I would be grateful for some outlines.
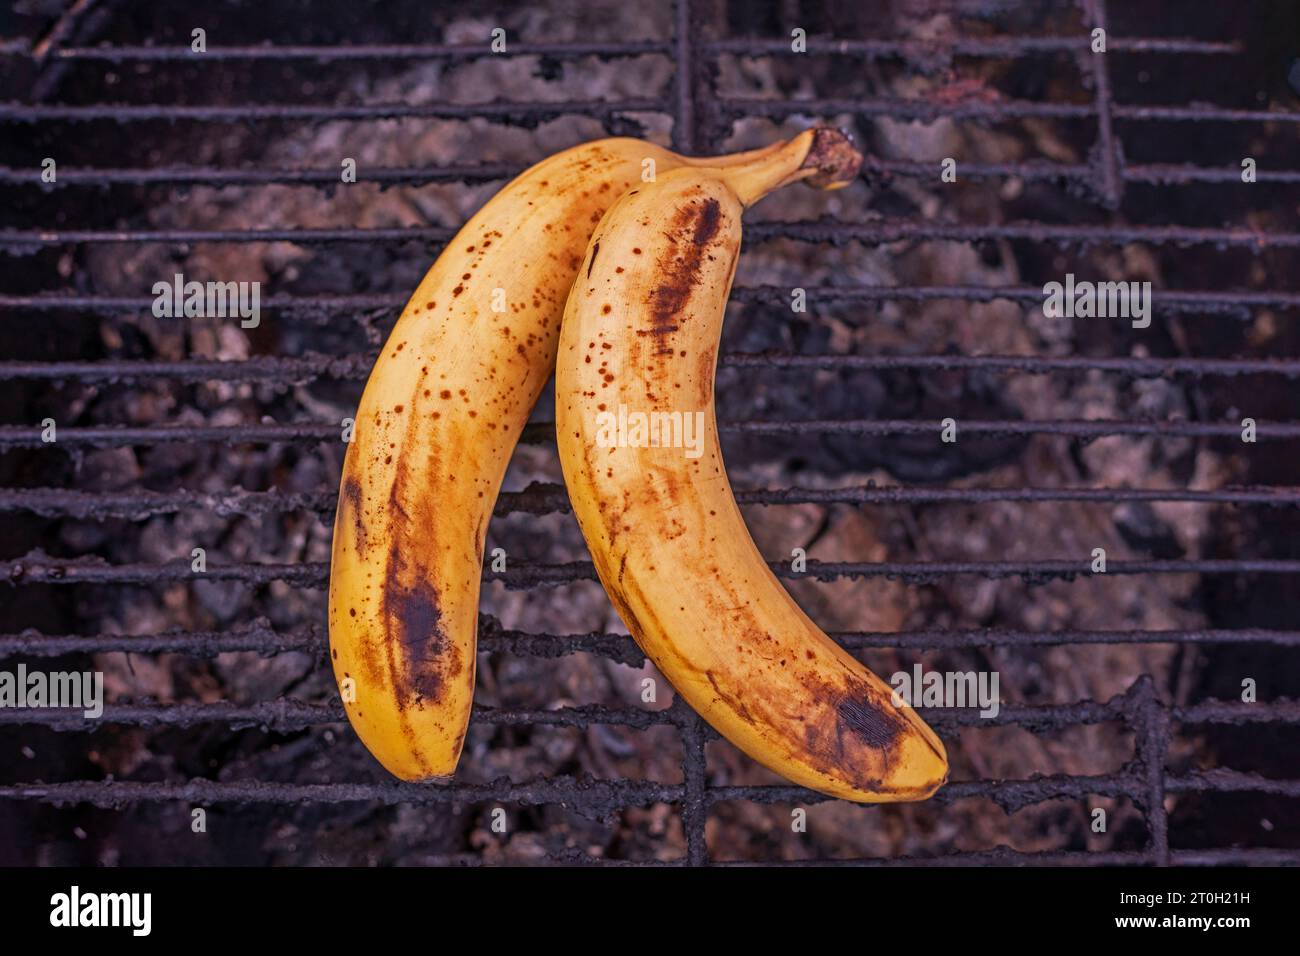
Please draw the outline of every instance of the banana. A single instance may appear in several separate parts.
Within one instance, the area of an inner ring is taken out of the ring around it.
[[[693,708],[736,747],[796,784],[859,803],[925,799],[947,779],[944,745],[910,707],[891,704],[891,689],[818,629],[781,586],[749,535],[725,473],[714,415],[714,377],[721,327],[740,248],[742,210],[774,188],[803,177],[825,187],[840,185],[855,174],[862,158],[837,133],[818,129],[749,164],[711,170],[680,168],[634,188],[613,205],[596,229],[567,303],[561,332],[556,381],[557,439],[569,496],[602,583],[639,646]]]
[[[334,527],[328,617],[331,660],[348,718],[366,747],[393,775],[409,781],[447,778],[457,765],[470,712],[475,678],[477,615],[485,530],[511,453],[554,363],[563,306],[590,235],[606,208],[653,164],[656,175],[689,163],[706,168],[766,156],[782,144],[731,156],[691,160],[637,139],[611,138],[581,145],[548,158],[515,178],[470,219],[428,271],[399,318],[369,377],[356,415],[353,438],[346,453]]]

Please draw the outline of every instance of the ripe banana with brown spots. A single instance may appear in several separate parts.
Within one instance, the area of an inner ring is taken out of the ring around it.
[[[890,688],[823,633],[783,589],[748,533],[725,472],[714,415],[714,375],[723,318],[741,244],[741,212],[776,186],[804,177],[830,187],[852,179],[862,158],[836,133],[821,129],[803,135],[755,163],[724,169],[676,169],[633,189],[616,202],[597,227],[567,304],[560,339],[556,385],[557,435],[565,482],[600,578],[633,638],[691,706],[739,749],[796,784],[855,802],[886,802],[927,798],[946,780],[948,766],[943,743],[910,707],[893,705]]]
[[[563,307],[591,233],[607,207],[651,170],[659,175],[686,164],[710,168],[769,155],[781,145],[730,156],[691,160],[637,139],[613,138],[585,144],[549,157],[508,184],[468,221],[429,270],[400,316],[369,377],[355,419],[354,436],[346,453],[334,530],[328,617],[332,663],[349,720],[368,750],[393,774],[408,781],[446,778],[457,764],[471,710],[475,678],[477,617],[485,530],[511,453],[554,364]]]

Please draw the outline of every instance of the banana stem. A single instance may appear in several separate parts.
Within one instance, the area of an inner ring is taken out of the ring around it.
[[[713,168],[731,167],[737,165],[748,163],[770,156],[786,144],[781,141],[777,141],[761,147],[741,152],[706,157],[684,156],[680,157],[683,163],[694,167]]]
[[[845,186],[857,176],[863,157],[854,147],[846,134],[832,128],[820,127],[802,133],[774,149],[765,150],[753,159],[715,170],[736,193],[743,205],[749,207],[772,191],[799,181],[806,181],[816,188],[835,189]]]

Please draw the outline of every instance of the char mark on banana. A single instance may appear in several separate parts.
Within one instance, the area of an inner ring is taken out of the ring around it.
[[[708,246],[718,235],[722,218],[721,206],[715,198],[693,199],[677,211],[668,235],[671,243],[658,263],[663,280],[650,294],[650,327],[637,333],[653,336],[660,344],[655,354],[672,354],[672,348],[664,343],[665,338],[680,327],[683,311],[698,286],[700,269]]]
[[[892,715],[872,705],[866,688],[832,689],[828,687],[823,690],[828,706],[809,719],[804,728],[807,758],[811,766],[830,777],[873,792],[888,793],[896,789],[887,783],[905,727]]]
[[[427,702],[437,703],[442,699],[446,683],[459,675],[462,667],[459,650],[449,638],[443,623],[438,592],[422,568],[408,564],[395,545],[390,551],[385,580],[382,607],[384,626],[389,647],[400,651],[400,660],[390,656],[390,676],[401,701],[408,706]]]
[[[741,698],[736,695],[725,692],[712,671],[705,671],[705,675],[717,699],[732,709],[736,716],[752,726],[758,726],[758,722],[750,712]]]
[[[385,567],[381,604],[384,644],[388,662],[390,681],[403,708],[442,701],[449,683],[461,673],[463,666],[459,649],[446,631],[435,572],[416,561],[411,552],[416,541],[427,541],[429,530],[438,527],[426,501],[410,495],[411,464],[403,459],[398,465],[389,500],[392,542]],[[438,471],[438,454],[430,452],[430,467],[434,474]],[[413,414],[407,425],[408,442],[414,430],[416,418]],[[417,513],[413,516],[405,505],[412,500]],[[424,532],[417,532],[417,519]]]
[[[367,531],[364,519],[361,485],[355,476],[347,476],[343,484],[341,502],[343,512],[340,516],[340,527],[352,523],[356,542],[356,552],[363,557],[368,551]]]
[[[869,746],[884,749],[892,746],[904,730],[903,722],[894,714],[874,705],[868,696],[866,688],[845,694],[836,708],[836,712],[842,725]]]

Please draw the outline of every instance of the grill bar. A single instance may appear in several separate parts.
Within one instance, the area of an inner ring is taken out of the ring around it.
[[[361,121],[416,118],[433,119],[484,119],[527,125],[549,118],[577,114],[603,119],[626,113],[666,113],[671,105],[662,99],[644,98],[617,101],[495,102],[479,104],[425,104],[379,103],[350,105],[328,104],[244,104],[240,106],[114,103],[79,105],[0,102],[0,122],[24,123],[110,121],[121,123],[153,121],[238,122],[279,121]],[[833,98],[779,99],[721,97],[714,102],[719,112],[726,115],[783,119],[793,116],[849,115],[931,121],[943,118],[992,122],[1025,119],[1091,119],[1099,117],[1097,104],[1012,100],[943,103],[901,98],[837,99]],[[1115,119],[1152,122],[1298,123],[1300,113],[1204,106],[1113,104],[1109,113]]]
[[[1167,785],[1166,766],[1169,737],[1169,714],[1161,707],[1151,679],[1143,679],[1131,690],[1137,714],[1133,724],[1138,769],[1145,769],[1145,787],[1138,789],[1137,801],[1147,821],[1151,849],[1158,865],[1169,865],[1168,813],[1165,804],[1165,794]]]
[[[378,228],[337,227],[333,228],[233,229],[44,230],[0,230],[0,249],[72,244],[282,242],[313,244],[340,242],[382,243],[395,242],[421,242],[446,243],[457,232],[450,227],[418,227]]]
[[[988,798],[1011,812],[1044,801],[1088,796],[1131,797],[1133,788],[1146,782],[1127,773],[1118,773],[1101,776],[1071,777],[1067,776],[1041,777],[1027,780],[950,782],[929,799],[943,805],[966,799]],[[1253,774],[1224,771],[1212,778],[1196,773],[1166,779],[1169,792],[1242,792],[1267,793],[1289,797],[1300,797],[1300,781],[1266,779]],[[825,802],[830,798],[789,785],[710,787],[708,796],[715,802],[739,800],[771,804],[803,804]],[[1165,780],[1158,767],[1156,773]]]
[[[279,120],[322,122],[403,119],[486,119],[529,126],[543,120],[574,114],[604,119],[628,112],[660,113],[666,110],[662,99],[642,98],[619,101],[493,102],[477,104],[432,103],[428,104],[389,103],[308,105],[304,104],[246,104],[237,106],[156,104],[106,104],[80,105],[0,103],[0,122],[38,123],[45,122],[82,122],[106,120],[122,123],[149,121],[248,122]]]
[[[37,725],[65,731],[84,731],[102,725],[190,727],[214,722],[235,727],[264,727],[286,733],[347,721],[342,703],[314,704],[292,699],[280,699],[245,705],[226,703],[108,703],[99,718],[87,719],[80,710],[63,708],[0,708],[0,725]],[[996,716],[984,717],[974,708],[923,708],[928,723],[946,731],[964,727],[1024,727],[1040,732],[1126,720],[1133,703],[1131,694],[1102,704],[1089,700],[1057,705],[1003,705]],[[473,721],[508,726],[540,725],[584,728],[596,725],[626,726],[638,729],[666,725],[687,726],[697,719],[679,704],[654,711],[638,706],[577,705],[548,709],[473,706]],[[1189,719],[1177,707],[1168,712],[1172,721],[1201,725],[1300,724],[1300,702],[1285,700],[1250,704],[1208,701]],[[1224,770],[1189,772],[1185,790],[1241,787],[1266,778]],[[951,799],[963,799],[963,791],[984,792],[990,784],[1025,784],[1081,780],[1064,776],[1033,781],[971,781],[950,783]],[[803,797],[806,792],[801,786],[786,784],[760,788],[774,801]],[[1300,797],[1299,781],[1269,781],[1252,785],[1283,784]],[[717,737],[702,722],[696,731],[702,736]],[[711,788],[725,799],[732,788]],[[1138,713],[1143,713],[1143,696],[1137,694]],[[1155,710],[1166,712],[1156,701]],[[736,787],[749,792],[753,787]]]
[[[675,52],[670,41],[646,41],[595,43],[509,43],[503,52],[495,54],[487,44],[447,44],[443,43],[298,45],[272,44],[212,47],[199,57],[186,45],[110,45],[65,47],[54,52],[54,59],[121,63],[129,61],[193,61],[210,62],[264,60],[274,62],[297,59],[325,62],[373,59],[472,59],[492,57],[544,56],[554,58],[613,57]],[[1087,50],[1089,39],[1079,36],[1016,36],[1012,37],[965,37],[933,42],[882,40],[833,40],[808,37],[807,53],[916,60],[953,56],[999,58]],[[1241,52],[1238,43],[1176,38],[1138,38],[1116,37],[1108,41],[1109,51],[1174,55],[1227,55]],[[706,53],[724,53],[758,57],[792,53],[788,39],[723,38],[692,45]],[[0,49],[0,55],[37,57],[39,52],[15,47]]]
[[[1236,505],[1300,506],[1300,488],[1270,486],[1205,489],[1159,488],[956,488],[851,486],[830,488],[797,487],[740,489],[735,494],[740,505],[847,504],[867,505],[1086,502],[1105,504],[1165,501]],[[338,494],[330,489],[318,492],[252,491],[208,492],[184,490],[170,491],[86,492],[53,488],[7,489],[0,489],[0,511],[25,511],[48,517],[67,517],[97,520],[112,518],[140,519],[194,509],[222,516],[258,515],[305,511],[328,517],[334,512]],[[494,513],[498,515],[567,513],[570,509],[567,492],[557,483],[534,483],[521,491],[501,493]]]
[[[1178,375],[1296,374],[1300,369],[1300,360],[1284,358],[1270,359],[1227,359],[1192,357],[1165,357],[1153,358],[1132,356],[1112,357],[1071,356],[1055,357],[992,355],[802,355],[773,352],[769,353],[724,353],[720,363],[725,367],[754,367],[844,369],[883,371],[908,369],[1012,371],[1039,374],[1073,371],[1102,371],[1141,376]],[[0,378],[4,373],[4,365],[0,362]]]
[[[109,781],[78,781],[44,784],[12,784],[0,786],[0,799],[37,800],[60,806],[87,804],[111,809],[142,802],[329,804],[359,802],[422,805],[485,801],[511,802],[526,805],[551,804],[609,809],[675,802],[680,798],[680,786],[641,781],[556,778],[515,784],[504,778],[487,783],[473,784],[459,783],[433,787],[416,784],[382,783],[354,784],[284,784],[264,782],[218,782],[198,779],[180,783]]]
[[[74,0],[63,11],[49,32],[32,48],[30,55],[37,64],[42,64],[53,54],[57,56],[62,52],[62,44],[72,37],[78,25],[97,0]]]
[[[489,44],[456,44],[438,43],[309,45],[275,44],[214,46],[197,56],[188,45],[108,45],[67,47],[56,51],[52,57],[57,60],[122,63],[132,61],[187,61],[196,63],[306,60],[316,62],[331,62],[365,60],[478,59],[482,58],[538,56],[553,58],[597,57],[603,59],[651,54],[666,54],[672,51],[668,42],[651,40],[598,43],[562,42],[508,42],[505,51],[494,52]],[[23,54],[23,50],[7,50],[10,55]],[[1202,51],[1208,53],[1222,52],[1213,48]]]
[[[1030,222],[986,225],[909,221],[849,223],[838,220],[802,223],[758,222],[746,227],[746,238],[754,242],[786,239],[809,243],[853,243],[884,244],[908,241],[984,242],[1004,239],[1065,244],[1139,244],[1188,246],[1204,244],[1264,251],[1275,248],[1300,248],[1300,232],[1271,233],[1241,228],[1209,228],[1174,225],[1121,227]],[[418,242],[447,243],[458,231],[450,227],[424,226],[387,228],[336,227],[322,228],[170,229],[70,229],[0,230],[0,250],[21,251],[33,247],[88,244],[158,243],[227,243],[288,242],[301,244]]]
[[[1034,222],[981,225],[957,223],[898,221],[854,223],[824,220],[816,222],[782,223],[761,222],[746,227],[746,239],[763,240],[781,238],[813,243],[840,244],[851,241],[879,244],[907,241],[949,241],[970,243],[1005,239],[1064,244],[1134,243],[1191,245],[1208,244],[1224,247],[1246,247],[1261,251],[1271,247],[1300,247],[1300,233],[1265,233],[1241,228],[1224,229],[1191,227],[1176,225],[1144,226],[1080,225]]]
[[[806,291],[811,301],[928,301],[949,299],[986,302],[1004,299],[1041,305],[1044,297],[1041,286],[844,286],[808,287]],[[1300,292],[1240,290],[1218,291],[1152,289],[1151,299],[1164,313],[1184,312],[1219,313],[1249,318],[1249,309],[1261,307],[1300,308]],[[734,301],[789,303],[789,290],[777,286],[756,285],[733,288],[732,295]]]
[[[895,57],[923,61],[937,56],[948,57],[954,56],[1004,58],[1035,54],[1081,52],[1090,50],[1090,38],[1086,36],[1016,36],[998,37],[965,37],[927,41],[807,38],[807,54],[847,55],[874,59]],[[1239,53],[1241,48],[1235,42],[1205,41],[1186,38],[1146,38],[1108,37],[1107,49],[1111,51],[1141,53],[1219,55]],[[707,41],[702,45],[707,52],[755,56],[790,55],[792,51],[789,39],[760,39],[737,37]]]
[[[1241,168],[1230,166],[1220,168],[1185,164],[1142,164],[1126,165],[1120,170],[1123,181],[1166,186],[1180,186],[1197,183],[1241,184]],[[1041,160],[1031,160],[1017,163],[963,163],[960,168],[962,176],[981,179],[1014,177],[1029,180],[1088,180],[1095,174],[1092,167],[1081,164],[1067,164]],[[890,159],[868,156],[864,163],[864,170],[874,174],[930,178],[935,175],[935,164],[926,162]],[[1300,184],[1300,170],[1261,170],[1256,171],[1257,183]],[[39,178],[32,172],[28,177],[34,182]]]
[[[1016,647],[1135,644],[1152,645],[1268,644],[1279,647],[1300,648],[1300,630],[1276,630],[1256,628],[1190,630],[1078,630],[1030,631],[1007,629],[965,630],[920,630],[893,632],[828,632],[833,639],[849,650],[888,648],[915,650],[949,650],[982,647]],[[264,621],[223,631],[176,631],[136,635],[106,633],[85,635],[53,635],[30,631],[17,634],[0,634],[0,656],[56,657],[65,654],[119,652],[142,654],[181,653],[200,657],[233,652],[281,653],[285,652],[322,653],[328,645],[324,626],[281,631]],[[591,653],[633,666],[643,666],[646,658],[629,636],[615,633],[555,634],[506,631],[491,621],[480,621],[479,652],[531,657],[554,658],[574,653]],[[1200,712],[1184,715],[1190,720]]]
[[[990,122],[1026,119],[1095,119],[1100,116],[1096,104],[1011,100],[974,100],[955,104],[896,98],[838,99],[834,98],[770,99],[747,97],[718,98],[718,110],[732,117],[757,116],[774,119],[784,119],[794,116],[821,116],[844,115],[891,118],[932,122],[939,119],[970,120]],[[1300,123],[1300,112],[1237,109],[1213,106],[1145,105],[1112,104],[1109,113],[1115,119],[1150,122]],[[0,107],[0,119],[21,117],[9,117]]]
[[[34,709],[0,708],[0,726],[36,724],[63,731],[85,731],[98,723],[150,727],[190,727],[208,723],[223,723],[235,728],[265,727],[281,732],[290,732],[347,721],[342,704],[321,705],[286,699],[246,705],[176,703],[172,704],[106,704],[101,719],[87,720],[79,710],[56,708]],[[641,729],[678,722],[668,711],[637,708],[616,708],[594,705],[572,706],[549,710],[496,708],[474,705],[473,720],[486,724],[516,726],[564,726],[584,728],[596,725],[624,726]]]
[[[988,302],[1004,299],[1042,305],[1042,286],[864,286],[807,286],[806,292],[810,301],[853,302],[958,300]],[[1252,308],[1300,309],[1300,292],[1273,290],[1182,290],[1152,289],[1151,299],[1163,312],[1221,314],[1248,318]],[[111,313],[150,310],[155,299],[151,296],[40,294],[0,294],[0,308],[40,311],[65,310]],[[311,312],[332,311],[360,312],[401,308],[410,296],[400,293],[336,294],[323,293],[312,295],[267,295],[261,299],[261,308]],[[755,285],[732,288],[731,301],[788,304],[790,289],[775,286]]]
[[[722,867],[740,867],[767,866],[800,868],[809,867],[934,867],[1042,866],[1049,867],[1099,866],[1149,866],[1158,863],[1153,851],[1020,851],[1001,846],[992,851],[960,851],[939,856],[905,856],[890,858],[839,859],[803,861],[780,861],[762,862],[714,860],[710,865]],[[1219,850],[1170,850],[1169,864],[1183,866],[1270,866],[1293,865],[1300,861],[1300,851],[1262,848],[1232,848]]]
[[[1277,374],[1293,377],[1300,375],[1300,358],[1226,359],[1203,357],[1121,357],[936,354],[904,355],[797,354],[776,351],[759,353],[723,352],[718,363],[723,367],[751,369],[812,369],[872,371],[924,370],[960,370],[1046,374],[1061,372],[1101,371],[1141,377],[1184,375],[1207,376],[1212,375]],[[310,353],[296,357],[258,356],[249,359],[224,361],[195,359],[166,360],[108,359],[97,361],[67,362],[0,361],[0,379],[49,379],[91,382],[118,382],[168,378],[192,383],[265,381],[301,383],[320,378],[358,380],[367,378],[376,357],[374,353],[335,355]]]
[[[685,154],[695,152],[695,139],[699,124],[696,114],[696,89],[695,32],[696,26],[690,0],[674,0],[674,12],[673,48],[674,54],[673,99],[673,123],[672,134],[674,147]]]
[[[309,185],[334,187],[340,184],[340,169],[303,168],[293,169],[159,166],[154,167],[106,168],[59,168],[57,183],[43,183],[40,168],[0,167],[0,183],[8,185],[37,185],[45,189],[69,186],[153,185],[157,184],[211,186],[256,185]],[[358,181],[388,185],[422,185],[432,183],[476,183],[512,178],[527,168],[518,164],[481,164],[420,167],[363,167],[358,170]]]
[[[697,714],[684,714],[685,709],[678,702],[681,698],[674,698],[674,706],[683,716],[678,720],[682,745],[683,786],[680,811],[687,846],[686,861],[689,866],[704,866],[708,861],[706,826],[710,803],[705,745],[711,731]]]
[[[1114,129],[1114,100],[1110,82],[1109,65],[1106,55],[1089,51],[1078,54],[1086,60],[1093,87],[1098,136],[1095,146],[1098,162],[1098,182],[1094,185],[1103,205],[1110,209],[1118,208],[1123,188],[1122,167],[1123,163]],[[1084,7],[1092,29],[1107,29],[1105,0],[1085,0]]]
[[[392,783],[326,784],[290,784],[259,782],[219,782],[197,779],[186,782],[81,781],[0,785],[0,799],[37,800],[60,806],[83,804],[114,809],[141,802],[338,804],[360,802],[415,805],[455,803],[508,802],[522,805],[555,804],[591,809],[617,809],[661,803],[681,803],[685,789],[682,785],[657,783],[652,781],[555,777],[516,783],[504,778],[488,783],[454,783],[436,786]],[[1095,796],[1126,797],[1134,779],[1124,773],[1109,776],[949,783],[930,800],[947,805],[958,800],[984,798],[1015,809],[1050,800]],[[1300,796],[1300,781],[1266,779],[1250,774],[1222,770],[1211,777],[1199,774],[1168,778],[1169,792],[1255,792],[1290,797]],[[708,803],[743,801],[767,804],[816,804],[832,799],[796,786],[708,786],[704,793]],[[1283,851],[1300,858],[1300,850],[1293,851]]]
[[[177,425],[59,427],[56,446],[117,447],[140,444],[208,442],[235,444],[341,440],[341,424],[317,422],[228,425]],[[958,422],[959,433],[966,437],[997,437],[1052,435],[1087,440],[1111,436],[1140,436],[1166,438],[1242,438],[1240,424],[1184,421],[1056,420],[971,420]],[[874,436],[913,435],[937,437],[941,426],[936,420],[847,420],[725,421],[718,424],[721,434],[754,435],[816,434]],[[0,448],[45,447],[40,426],[0,426]],[[1258,422],[1256,436],[1259,441],[1300,439],[1300,422]],[[545,444],[554,441],[554,422],[540,422],[527,425],[520,440],[529,444]]]
[[[259,585],[281,580],[299,587],[323,587],[328,581],[328,564],[323,562],[274,563],[266,562],[235,562],[211,565],[205,572],[194,572],[189,561],[108,564],[95,560],[77,559],[61,560],[37,554],[0,562],[0,578],[16,583],[65,584],[152,584],[208,580],[230,580]],[[784,562],[768,562],[777,577],[828,581],[844,578],[891,577],[921,583],[945,576],[974,575],[992,579],[1021,577],[1036,581],[1092,576],[1089,558],[1015,561],[807,562],[807,571],[795,572]],[[1300,574],[1300,559],[1183,559],[1175,560],[1108,560],[1106,575],[1159,574]],[[599,579],[591,562],[577,561],[555,564],[519,562],[504,572],[483,571],[484,581],[499,581],[511,588],[550,587]]]
[[[226,186],[241,185],[309,185],[331,187],[339,185],[338,168],[236,168],[163,166],[146,168],[60,167],[57,183],[43,183],[40,168],[0,167],[0,184],[36,186],[48,190],[71,186],[153,185],[158,184]],[[390,185],[421,185],[441,182],[474,183],[513,178],[527,167],[502,163],[421,167],[364,167],[358,170],[358,181]],[[1208,167],[1189,164],[1126,164],[1121,172],[1124,182],[1177,186],[1198,183],[1241,184],[1240,167]],[[961,176],[982,179],[1014,177],[1032,181],[1055,180],[1088,181],[1095,173],[1091,166],[1036,160],[1013,163],[961,163]],[[867,174],[933,178],[936,169],[933,163],[867,156],[863,167]],[[1300,184],[1300,170],[1263,168],[1256,171],[1257,183]]]

